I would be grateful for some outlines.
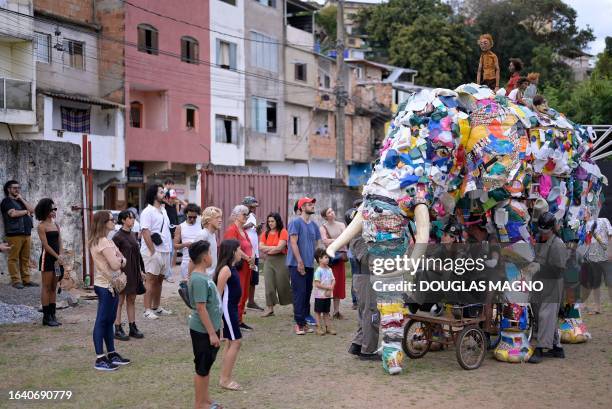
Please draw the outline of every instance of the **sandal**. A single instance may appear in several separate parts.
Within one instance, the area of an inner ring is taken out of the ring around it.
[[[262,317],[270,317],[275,315],[274,312],[275,311],[272,311],[262,314]]]
[[[213,402],[209,407],[211,409],[223,409],[223,406],[217,402]]]
[[[234,391],[238,391],[242,390],[242,388],[240,384],[239,384],[235,381],[231,381],[229,384],[225,385],[219,383],[219,386],[223,389]]]

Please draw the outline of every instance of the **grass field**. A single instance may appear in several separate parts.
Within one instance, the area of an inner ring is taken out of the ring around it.
[[[359,361],[346,353],[355,329],[355,311],[350,310],[350,300],[344,300],[343,309],[349,319],[337,322],[338,336],[317,337],[313,333],[299,338],[292,333],[292,311],[290,307],[277,308],[275,317],[261,318],[259,313],[249,311],[245,320],[256,329],[244,338],[234,377],[246,388],[239,392],[224,391],[217,387],[221,353],[212,370],[212,397],[228,408],[433,408],[437,407],[460,408],[549,408],[607,408],[612,400],[612,310],[608,303],[603,314],[585,318],[594,340],[586,344],[566,346],[566,360],[547,360],[540,365],[499,363],[489,355],[479,370],[463,371],[456,362],[454,349],[429,354],[419,360],[407,361],[403,374],[393,377],[384,374],[380,363]],[[15,408],[188,408],[193,406],[193,358],[186,320],[189,312],[170,286],[165,289],[166,305],[175,311],[175,315],[148,322],[141,318],[142,305],[139,299],[137,321],[145,336],[143,340],[116,341],[118,351],[132,360],[132,364],[112,373],[99,373],[93,369],[94,354],[91,336],[96,307],[95,301],[58,313],[64,325],[58,328],[42,327],[39,323],[0,327],[0,407]],[[73,392],[71,400],[29,402],[8,400],[10,390],[69,390]],[[257,302],[263,306],[263,281],[257,290]]]

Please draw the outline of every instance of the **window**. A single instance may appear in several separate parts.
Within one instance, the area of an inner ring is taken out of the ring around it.
[[[274,8],[276,7],[276,0],[254,0],[265,6],[266,6]]]
[[[130,104],[130,126],[136,128],[142,128],[142,116],[143,106],[140,102],[136,101],[135,101]]]
[[[295,80],[303,81],[307,81],[307,64],[303,63],[296,63],[295,66]]]
[[[215,125],[216,129],[215,134],[215,138],[216,142],[223,143],[234,144],[238,144],[238,119],[234,117],[218,115],[216,117]]]
[[[181,37],[181,61],[186,62],[192,64],[199,64],[199,44],[197,40],[191,37]]]
[[[251,51],[252,57],[251,59],[256,67],[262,68],[275,73],[278,71],[278,44],[276,39],[265,35],[254,32],[251,32]]]
[[[138,51],[139,51],[154,55],[158,55],[158,31],[152,26],[145,24],[141,24],[137,26],[138,34]]]
[[[356,77],[359,79],[363,79],[364,74],[363,73],[363,68],[361,67],[357,67],[356,70]]]
[[[67,54],[67,65],[73,68],[83,70],[85,69],[84,62],[84,49],[85,43],[67,39],[65,39],[63,43],[64,52]]]
[[[185,105],[185,127],[189,130],[191,130],[196,129],[197,125],[197,112],[198,108],[196,106],[188,104],[189,105]]]
[[[89,133],[90,131],[90,109],[80,109],[62,106],[61,110],[62,130],[70,132]]]
[[[37,62],[50,63],[51,61],[51,35],[43,33],[35,32],[35,46],[36,60]]]
[[[329,74],[325,71],[321,69],[319,69],[319,87],[322,88],[327,89],[331,89],[331,78]]]
[[[293,121],[293,134],[294,136],[298,136],[299,134],[299,118],[294,116],[292,117]]]
[[[236,4],[236,0],[220,0],[222,1],[233,6],[237,5]]]
[[[327,137],[329,136],[329,132],[328,119],[327,115],[324,115],[319,118],[318,119],[318,126],[316,131],[315,134],[321,136]]]
[[[262,98],[252,97],[252,128],[255,132],[266,133],[276,133],[277,123],[277,106],[276,102],[270,101]]]
[[[222,68],[226,69],[237,70],[237,45],[229,42],[217,39],[216,44],[216,64]]]
[[[348,43],[350,46],[354,46],[356,45],[356,41],[354,37],[353,39],[352,37],[348,39]]]

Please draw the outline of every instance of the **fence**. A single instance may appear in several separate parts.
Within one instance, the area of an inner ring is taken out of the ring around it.
[[[223,231],[230,222],[229,217],[234,206],[241,204],[244,196],[255,196],[259,202],[257,213],[257,219],[259,223],[265,221],[265,217],[271,212],[279,212],[283,221],[287,221],[288,176],[282,175],[256,174],[244,174],[220,172],[215,172],[208,169],[203,169],[201,175],[201,196],[202,207],[213,206],[221,208],[223,212]]]

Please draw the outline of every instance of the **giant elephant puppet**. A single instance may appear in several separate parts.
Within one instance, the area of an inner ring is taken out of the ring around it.
[[[503,255],[512,262],[528,264],[533,261],[533,247],[536,232],[530,216],[550,209],[561,223],[563,239],[584,241],[587,216],[596,218],[601,206],[601,189],[608,182],[588,155],[592,145],[585,129],[573,123],[552,109],[534,110],[513,103],[504,96],[496,96],[488,87],[465,83],[453,91],[446,89],[424,90],[411,96],[399,106],[370,177],[362,192],[364,201],[356,216],[344,232],[327,248],[330,256],[360,233],[368,244],[370,253],[379,257],[393,257],[406,254],[415,259],[424,255],[430,238],[431,224],[436,221],[445,223],[453,213],[463,220],[475,213],[486,215],[487,228],[504,246]],[[389,273],[409,276],[415,272],[403,270]],[[411,217],[416,227],[415,235],[411,230]]]

